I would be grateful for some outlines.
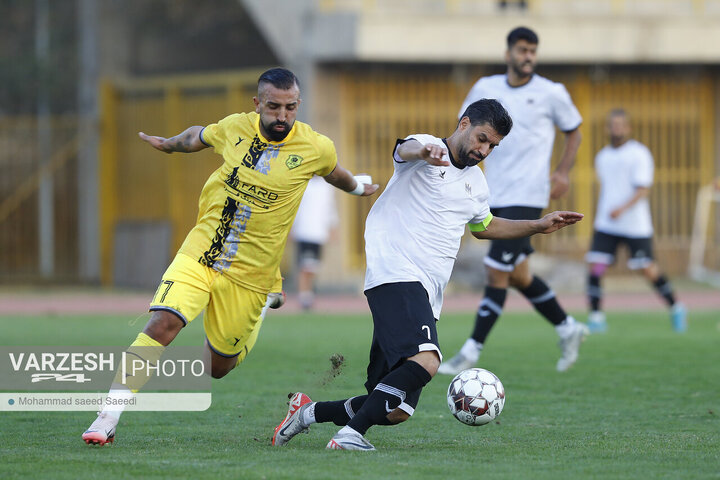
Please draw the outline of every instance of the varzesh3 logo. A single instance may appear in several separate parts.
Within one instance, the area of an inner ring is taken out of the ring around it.
[[[16,372],[36,372],[31,374],[31,382],[36,383],[51,380],[58,382],[68,382],[83,383],[93,381],[84,374],[90,372],[111,372],[115,370],[116,366],[114,353],[103,352],[99,353],[91,352],[46,352],[40,353],[28,352],[8,352],[11,368]]]
[[[165,347],[160,357],[149,347],[135,347],[131,350],[120,347],[80,347],[76,346],[50,347],[37,347],[0,346],[0,391],[55,390],[88,391],[96,388],[105,389],[115,381],[127,385],[128,379],[138,376],[148,379],[149,386],[164,391],[206,391],[210,384],[209,367],[209,357],[205,359],[204,346]]]

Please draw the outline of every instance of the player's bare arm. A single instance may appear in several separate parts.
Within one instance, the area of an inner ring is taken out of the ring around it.
[[[442,159],[447,153],[447,149],[433,144],[428,144],[424,145],[416,140],[410,140],[401,144],[396,151],[397,155],[404,161],[413,161],[422,160],[432,165],[441,166],[449,166],[450,162]]]
[[[551,199],[561,198],[569,189],[570,180],[569,179],[569,173],[575,162],[577,152],[582,139],[582,135],[578,127],[574,130],[565,133],[565,143],[560,162],[551,176]]]
[[[643,198],[648,197],[650,189],[646,187],[637,187],[633,196],[624,204],[614,209],[610,212],[610,216],[612,219],[616,219],[619,217],[636,203]]]
[[[574,224],[582,219],[584,215],[576,212],[564,211],[554,211],[537,220],[510,220],[499,217],[493,217],[490,223],[484,231],[472,232],[473,236],[480,239],[504,239],[519,238],[533,235],[539,233],[548,234],[570,225]]]
[[[368,196],[374,194],[380,186],[363,180],[370,180],[370,177],[366,175],[359,175],[356,177],[349,171],[338,164],[332,172],[323,178],[329,183],[335,187],[346,192],[362,196]],[[362,191],[360,188],[361,184],[363,187]]]
[[[201,126],[192,126],[181,133],[173,137],[169,138],[148,135],[143,132],[138,133],[139,137],[158,150],[168,153],[178,152],[189,153],[199,151],[208,147],[201,139],[200,134],[203,129]]]

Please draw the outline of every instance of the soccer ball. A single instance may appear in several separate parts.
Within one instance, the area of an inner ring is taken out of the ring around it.
[[[475,426],[487,424],[499,416],[503,409],[505,401],[505,391],[503,385],[496,375],[487,370],[479,368],[471,368],[459,373],[450,383],[447,394],[448,405],[451,412],[456,419],[465,424]]]

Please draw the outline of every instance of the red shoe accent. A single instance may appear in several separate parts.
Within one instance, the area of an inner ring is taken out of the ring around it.
[[[277,433],[282,428],[292,415],[293,415],[299,410],[301,406],[313,402],[308,396],[301,392],[297,392],[297,393],[289,395],[289,405],[288,412],[286,416],[280,424],[275,428],[271,444],[275,445]]]
[[[104,439],[103,440],[102,435],[98,434],[97,436],[92,433],[83,435],[82,439],[84,440],[86,444],[91,445],[96,445],[103,446],[107,443],[114,443],[114,436]]]

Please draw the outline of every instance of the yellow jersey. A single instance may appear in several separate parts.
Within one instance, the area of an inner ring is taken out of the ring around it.
[[[223,164],[207,180],[200,196],[197,222],[178,251],[195,259],[202,264],[217,271],[246,288],[263,293],[279,290],[282,284],[279,266],[290,229],[309,179],[314,175],[325,176],[331,173],[337,164],[337,156],[333,142],[327,137],[316,132],[307,124],[296,121],[284,140],[277,142],[266,140],[260,132],[259,124],[260,116],[256,113],[237,113],[204,128],[201,133],[201,140],[224,158]]]

